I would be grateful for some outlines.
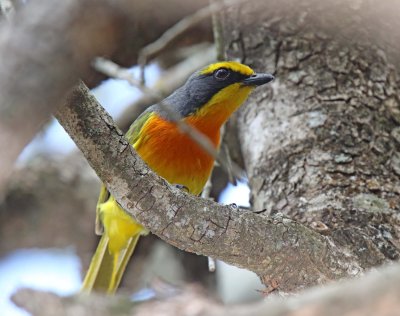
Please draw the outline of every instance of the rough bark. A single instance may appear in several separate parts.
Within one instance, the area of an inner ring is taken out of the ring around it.
[[[244,6],[239,10],[231,10],[225,21],[226,37],[230,42],[230,56],[238,57],[258,70],[276,71],[276,79],[270,90],[258,91],[241,113],[239,120],[239,136],[251,187],[253,209],[268,215],[283,214],[311,228],[352,258],[353,266],[364,270],[400,258],[400,222],[399,218],[400,192],[399,84],[397,67],[399,58],[392,53],[398,42],[388,41],[400,35],[393,29],[380,39],[373,36],[398,23],[400,19],[392,20],[394,13],[386,14],[388,24],[383,27],[372,11],[395,10],[399,4],[389,1],[382,5],[369,1],[350,1],[330,2],[304,1],[294,10],[291,1],[258,3],[257,7]],[[307,256],[294,254],[282,262],[274,258],[264,271],[264,279],[271,280],[282,290],[295,289],[306,285],[310,275],[304,272],[309,268],[300,262]],[[338,27],[336,36],[329,27],[334,16]],[[298,261],[299,266],[293,267],[291,261]],[[349,40],[350,35],[358,36]]]

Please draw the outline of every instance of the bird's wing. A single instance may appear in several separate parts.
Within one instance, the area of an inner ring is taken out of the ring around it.
[[[133,122],[125,136],[128,140],[131,145],[133,145],[138,141],[140,137],[140,133],[143,127],[148,120],[155,113],[152,111],[146,111],[143,113]]]

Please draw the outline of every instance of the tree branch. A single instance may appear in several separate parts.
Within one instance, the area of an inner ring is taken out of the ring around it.
[[[305,286],[318,283],[352,274],[357,274],[357,267],[352,265],[352,261],[332,246],[326,238],[298,223],[283,217],[279,214],[273,217],[267,217],[222,205],[187,194],[169,185],[150,170],[137,155],[109,116],[90,94],[89,90],[81,83],[70,95],[65,106],[60,109],[56,117],[76,143],[99,176],[121,205],[140,222],[161,238],[181,249],[213,257],[234,265],[246,268],[255,272],[262,276],[269,275],[264,281],[267,285],[275,269],[288,269],[287,279],[273,280],[280,283],[283,290],[290,290],[294,279],[299,279]]]

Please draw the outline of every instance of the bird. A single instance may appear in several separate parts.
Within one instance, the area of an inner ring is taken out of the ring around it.
[[[125,136],[141,158],[155,172],[171,184],[175,184],[187,190],[190,194],[199,195],[211,174],[215,158],[208,153],[194,140],[189,136],[181,131],[170,115],[170,111],[165,111],[164,105],[179,115],[182,120],[208,137],[214,147],[218,150],[220,143],[220,129],[233,113],[242,105],[249,95],[257,87],[273,81],[275,76],[267,73],[257,73],[247,65],[234,61],[223,61],[211,64],[193,73],[183,85],[162,101],[162,106],[158,103],[149,107],[133,122]],[[96,233],[102,235],[82,285],[82,292],[88,293],[92,291],[110,294],[114,294],[118,287],[128,262],[134,250],[140,236],[148,234],[148,230],[138,222],[121,207],[103,184],[99,196],[96,209]]]

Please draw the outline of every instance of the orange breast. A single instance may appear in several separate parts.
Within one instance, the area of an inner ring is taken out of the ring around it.
[[[142,129],[140,138],[134,146],[138,153],[142,158],[153,170],[172,184],[178,184],[186,186],[192,194],[199,194],[202,190],[212,170],[214,159],[202,149],[189,137],[182,133],[174,123],[164,120],[154,113],[151,118],[145,124]],[[187,119],[188,123],[201,130],[209,138],[216,148],[219,146],[220,138],[220,133],[219,126],[208,126],[207,128]]]

